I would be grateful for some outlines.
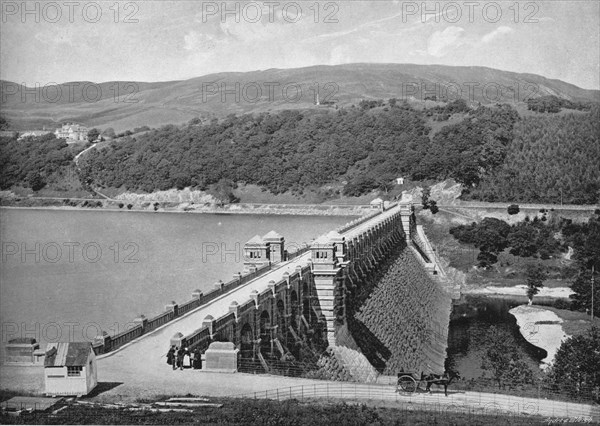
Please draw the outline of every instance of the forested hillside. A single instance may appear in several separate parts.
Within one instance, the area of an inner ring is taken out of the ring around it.
[[[14,185],[21,185],[32,188],[35,192],[41,189],[51,182],[58,182],[65,183],[69,174],[75,174],[74,156],[83,149],[82,143],[69,146],[64,139],[57,139],[53,133],[39,137],[27,137],[22,140],[6,137],[0,137],[0,189],[8,189]]]
[[[441,113],[437,109],[415,110],[406,103],[390,102],[362,103],[357,107],[328,110],[285,111],[274,114],[230,116],[222,121],[214,120],[208,125],[167,126],[126,141],[112,144],[109,148],[89,152],[81,163],[85,178],[97,185],[149,192],[190,186],[203,189],[214,183],[227,187],[239,182],[259,185],[275,194],[286,192],[301,193],[307,187],[337,184],[346,195],[357,196],[378,188],[386,191],[399,175],[416,180],[453,178],[466,186],[464,197],[489,201],[550,202],[579,203],[598,203],[600,184],[600,138],[598,110],[561,115],[539,115],[523,118],[510,105],[482,106],[467,112],[446,109],[460,119],[433,134],[428,124],[433,113],[438,115],[436,121],[447,118],[448,112]]]
[[[480,185],[470,193],[470,198],[488,201],[521,201],[554,203],[593,204],[598,202],[600,187],[600,121],[597,112],[588,114],[574,114],[561,116],[527,117],[519,121],[515,127],[513,140],[508,146],[507,155],[502,167],[495,173],[485,176]]]
[[[148,191],[193,186],[204,188],[223,179],[260,185],[275,193],[288,191],[301,192],[306,186],[326,184],[339,179],[367,179],[372,180],[361,192],[367,191],[393,179],[399,174],[421,175],[419,163],[429,142],[425,121],[421,113],[406,107],[397,106],[384,111],[355,108],[343,109],[333,113],[317,113],[294,111],[285,111],[278,114],[231,116],[223,121],[204,126],[193,125],[182,128],[167,126],[124,143],[115,144],[109,149],[89,152],[82,164],[86,176],[95,182],[110,186]]]

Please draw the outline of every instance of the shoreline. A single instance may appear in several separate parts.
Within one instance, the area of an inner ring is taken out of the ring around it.
[[[571,336],[565,333],[562,325],[564,321],[556,313],[538,306],[533,306],[521,305],[514,308],[509,311],[516,319],[519,330],[524,339],[528,341],[529,343],[546,351],[547,356],[541,360],[540,369],[545,370],[551,366],[558,350],[563,342]]]
[[[488,286],[480,288],[461,289],[461,295],[476,295],[497,297],[508,296],[514,296],[518,297],[521,296],[527,298],[526,293],[527,286],[520,284],[513,286],[501,286],[503,287]],[[545,299],[549,298],[558,299],[569,299],[569,295],[574,293],[570,287],[556,287],[552,288],[544,287],[540,289],[540,291],[534,298],[534,302],[539,299]]]
[[[197,209],[184,210],[179,207],[153,209],[141,208],[134,209],[105,207],[93,207],[57,206],[9,206],[1,205],[0,209],[31,210],[82,211],[101,211],[131,213],[166,213],[189,214],[213,214],[236,215],[281,215],[304,216],[350,216],[361,217],[373,211],[371,210],[359,207],[354,208],[345,206],[325,206],[322,208],[308,208],[305,206],[297,208],[292,208],[288,207],[282,208],[215,208],[202,207]]]

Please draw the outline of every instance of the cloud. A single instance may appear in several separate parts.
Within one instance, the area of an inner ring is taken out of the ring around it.
[[[196,32],[197,31],[189,31],[184,37],[184,50],[195,51],[202,50],[204,51],[214,49],[216,44],[212,36]]]
[[[465,30],[462,27],[451,26],[442,31],[436,31],[429,38],[427,46],[427,52],[431,55],[437,57],[441,57],[448,53],[451,50],[461,45],[462,43],[462,39]]]
[[[334,47],[331,51],[329,64],[332,65],[344,64],[352,62],[351,60],[354,49],[353,47],[345,44]]]
[[[34,38],[44,44],[51,46],[55,46],[61,44],[65,44],[73,46],[76,38],[73,30],[69,27],[53,26],[35,34]]]
[[[495,30],[489,33],[484,35],[481,40],[482,43],[486,43],[490,42],[494,39],[502,35],[508,34],[514,32],[514,31],[511,27],[505,26],[500,26]]]

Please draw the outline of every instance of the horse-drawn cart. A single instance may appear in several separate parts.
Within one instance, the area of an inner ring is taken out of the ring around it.
[[[447,396],[447,388],[454,379],[460,379],[460,375],[454,372],[450,374],[446,372],[443,374],[429,374],[425,375],[422,371],[419,377],[418,372],[410,371],[400,371],[397,376],[398,377],[397,381],[396,392],[404,391],[402,392],[412,393],[416,392],[421,383],[426,383],[426,392],[430,392],[432,384],[443,386],[445,395]]]
[[[403,372],[398,373],[396,392],[400,392],[401,390],[405,392],[411,393],[415,392],[418,388],[421,381],[425,378],[423,373],[421,373],[421,377],[418,376],[416,372]]]

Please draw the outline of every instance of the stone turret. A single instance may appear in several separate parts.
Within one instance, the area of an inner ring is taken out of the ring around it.
[[[335,232],[319,237],[311,246],[311,251],[312,271],[321,313],[325,319],[327,324],[327,339],[331,347],[335,345],[335,323],[334,308],[339,301],[339,297],[340,290],[337,285],[341,269],[340,263],[338,259],[338,254],[344,259],[343,237],[339,234]]]
[[[244,264],[245,270],[251,270],[252,266],[259,268],[269,264],[269,255],[268,246],[262,238],[258,235],[256,235],[247,242],[244,246]]]
[[[274,231],[270,231],[270,232],[263,236],[262,238],[264,242],[269,248],[269,258],[272,263],[277,262],[281,262],[285,259],[284,237]]]
[[[258,235],[255,236],[244,245],[244,266],[247,271],[252,269],[251,267],[261,268],[271,263],[281,262],[285,260],[285,250],[284,237],[274,231],[271,231],[262,237]]]

